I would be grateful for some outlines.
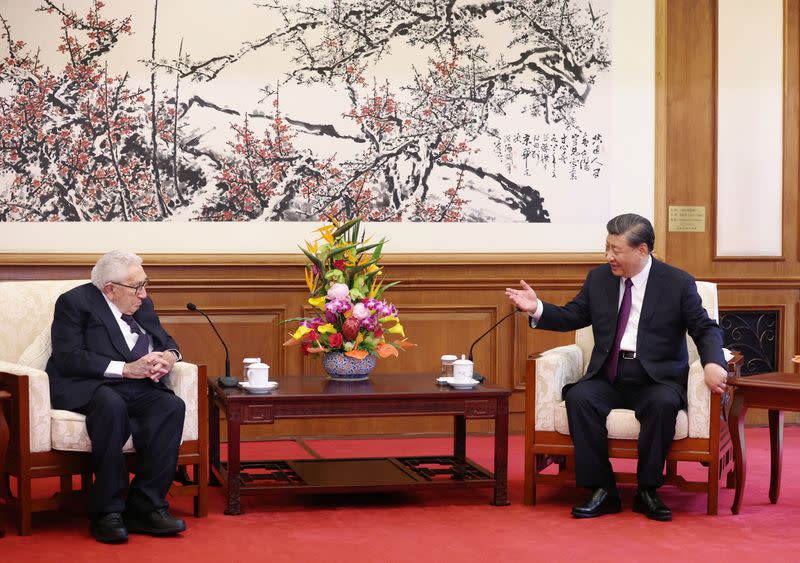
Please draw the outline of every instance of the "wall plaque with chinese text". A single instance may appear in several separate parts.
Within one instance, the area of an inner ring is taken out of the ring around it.
[[[705,232],[705,206],[669,206],[669,210],[668,214],[669,218],[668,229],[671,232]]]

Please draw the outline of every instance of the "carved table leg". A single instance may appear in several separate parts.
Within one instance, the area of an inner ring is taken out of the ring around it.
[[[784,414],[781,410],[768,410],[769,420],[771,459],[771,466],[769,496],[770,502],[774,504],[779,500],[782,464],[783,442]]]
[[[731,510],[734,514],[738,514],[740,510],[744,486],[746,478],[746,453],[744,435],[744,420],[747,409],[744,403],[744,391],[737,389],[734,396],[728,419],[729,428],[733,445],[736,486],[734,500]]]
[[[454,432],[453,437],[454,441],[453,446],[453,454],[459,461],[463,461],[466,457],[466,421],[464,415],[456,415],[454,418]]]
[[[216,393],[214,387],[209,387],[208,395],[209,439],[209,484],[212,486],[220,486],[221,484],[214,470],[220,471],[220,412],[215,400]]]
[[[228,472],[227,495],[227,506],[224,513],[228,515],[239,515],[243,513],[240,502],[240,439],[241,407],[233,403],[228,405],[227,420],[228,442]]]
[[[495,423],[494,473],[495,483],[494,493],[492,504],[498,506],[506,506],[510,504],[508,497],[508,478],[507,474],[508,458],[508,397],[497,399],[497,405]]]

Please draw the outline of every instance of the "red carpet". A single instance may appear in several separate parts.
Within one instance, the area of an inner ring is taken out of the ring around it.
[[[572,504],[582,501],[586,493],[572,488],[541,487],[537,507],[522,505],[523,441],[518,435],[511,438],[509,460],[511,507],[489,506],[490,490],[359,496],[293,497],[289,500],[243,497],[244,516],[224,516],[222,490],[211,489],[209,518],[197,519],[191,516],[191,501],[182,498],[172,503],[173,514],[186,518],[188,531],[178,537],[161,539],[134,535],[126,545],[104,546],[90,538],[85,517],[64,512],[36,515],[33,536],[18,537],[14,523],[7,523],[7,536],[0,540],[0,561],[208,561],[383,561],[641,561],[798,561],[797,521],[800,517],[800,483],[794,469],[800,466],[800,427],[786,428],[782,491],[778,505],[771,505],[767,497],[769,474],[768,430],[761,428],[747,429],[748,478],[741,515],[730,514],[733,491],[722,489],[719,517],[705,516],[706,495],[680,492],[668,486],[661,489],[664,500],[673,509],[674,521],[667,523],[654,522],[630,511],[634,489],[623,488],[624,513],[588,520],[574,520],[568,512]],[[346,440],[309,441],[310,445],[324,456],[421,455],[449,452],[451,441],[445,438],[420,439]],[[242,458],[303,458],[309,455],[291,441],[246,445]],[[468,456],[486,467],[492,468],[492,438],[474,437],[468,439]],[[46,483],[39,488],[42,494],[56,483]]]

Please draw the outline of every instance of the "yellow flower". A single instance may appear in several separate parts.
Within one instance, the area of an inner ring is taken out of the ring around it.
[[[374,276],[368,295],[368,297],[373,298],[377,295],[377,293],[382,285],[382,280],[380,280],[380,273]]]
[[[309,304],[318,309],[324,311],[325,306],[326,298],[325,296],[320,296],[315,298],[309,298],[308,301]]]
[[[316,230],[321,233],[322,238],[329,244],[333,244],[334,240],[332,234],[336,228],[334,225],[326,225]]]
[[[393,322],[399,322],[399,319],[394,315],[388,315],[390,316],[383,317],[378,320],[382,323]]]
[[[402,336],[403,337],[405,337],[403,327],[399,322],[387,330],[389,333],[398,334]]]
[[[314,274],[310,268],[306,268],[304,271],[305,273],[305,277],[307,286],[310,292],[314,291],[316,283]]]
[[[310,328],[304,325],[302,325],[298,327],[298,328],[292,335],[293,339],[299,340],[304,336],[310,332],[312,332]]]
[[[336,328],[330,323],[324,325],[322,325],[317,328],[318,333],[328,333],[333,334],[337,332]]]

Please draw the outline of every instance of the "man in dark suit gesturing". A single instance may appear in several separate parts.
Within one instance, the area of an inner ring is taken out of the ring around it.
[[[674,436],[677,414],[687,402],[688,356],[685,336],[687,331],[695,342],[703,365],[706,384],[713,393],[724,393],[727,374],[722,347],[722,331],[704,310],[693,278],[685,272],[652,258],[654,231],[648,219],[635,214],[623,214],[607,222],[606,263],[590,271],[581,290],[572,301],[561,307],[541,302],[532,288],[522,280],[520,289],[507,288],[506,293],[516,307],[529,313],[531,327],[569,332],[592,324],[594,346],[586,374],[575,384],[564,388],[570,432],[574,444],[577,486],[592,488],[592,494],[584,504],[573,507],[572,514],[579,518],[588,518],[621,511],[621,504],[608,454],[606,418],[613,408],[632,409],[641,425],[638,443],[637,490],[633,509],[654,520],[672,520],[671,512],[655,491],[662,483],[663,466]]]
[[[90,531],[99,542],[113,543],[126,541],[128,531],[153,535],[171,535],[185,530],[185,522],[169,515],[165,498],[175,474],[186,404],[162,383],[180,357],[177,344],[162,327],[146,291],[147,280],[140,257],[129,252],[113,251],[101,257],[92,270],[90,283],[76,287],[60,296],[56,302],[52,330],[52,355],[46,367],[50,383],[51,401],[54,408],[76,411],[86,415],[87,430],[92,443],[92,461],[95,478],[89,503]],[[137,454],[136,476],[130,484],[122,449],[131,434]]]

